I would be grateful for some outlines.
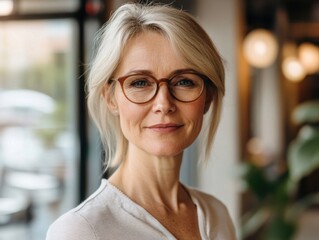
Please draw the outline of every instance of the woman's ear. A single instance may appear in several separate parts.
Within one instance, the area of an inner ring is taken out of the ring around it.
[[[104,87],[102,92],[102,96],[109,110],[113,115],[117,116],[118,114],[118,108],[116,100],[114,94],[110,94],[110,91],[105,87]]]

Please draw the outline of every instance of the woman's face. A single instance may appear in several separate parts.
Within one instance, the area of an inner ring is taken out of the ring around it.
[[[141,104],[135,104],[128,100],[123,93],[120,84],[116,82],[115,94],[115,98],[108,104],[111,109],[116,111],[119,116],[121,128],[124,135],[128,141],[130,148],[137,148],[149,154],[162,157],[169,156],[175,156],[179,154],[195,140],[199,133],[202,125],[203,117],[205,111],[206,89],[197,100],[188,103],[180,102],[173,98],[169,92],[166,84],[161,84],[157,94],[155,98],[149,102]],[[163,36],[158,33],[152,32],[144,32],[129,41],[124,50],[123,57],[114,77],[117,78],[127,75],[134,71],[141,70],[149,72],[158,79],[169,77],[175,70],[191,68],[191,66],[187,66],[180,56],[177,55],[168,41]],[[208,106],[211,103],[207,102]]]

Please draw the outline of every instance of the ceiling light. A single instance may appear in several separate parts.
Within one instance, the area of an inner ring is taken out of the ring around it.
[[[298,53],[300,61],[304,68],[307,73],[310,74],[317,73],[315,72],[319,71],[319,48],[315,45],[311,43],[304,43],[300,45],[298,49]]]
[[[278,47],[276,39],[270,31],[262,29],[256,29],[249,33],[244,40],[243,45],[243,49],[245,58],[247,59],[248,63],[255,67],[260,68],[264,68],[270,66],[275,60],[277,56],[278,51]]]
[[[304,78],[306,74],[302,64],[301,63],[297,57],[294,57],[293,56],[285,58],[282,64],[282,70],[285,77],[289,80],[294,82],[298,82],[304,79]]]

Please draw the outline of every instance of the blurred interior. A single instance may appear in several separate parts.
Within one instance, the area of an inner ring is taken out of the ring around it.
[[[197,142],[186,150],[181,175],[181,181],[215,195],[226,204],[235,223],[239,239],[300,240],[316,240],[319,233],[319,27],[319,0],[197,0],[155,1],[174,5],[190,12],[208,32],[225,60],[226,72],[226,94],[222,119],[210,161],[206,164],[198,164],[196,156],[202,149]],[[85,100],[85,73],[92,57],[94,48],[94,34],[117,6],[129,1],[121,0],[0,0],[0,239],[13,240],[44,240],[48,226],[60,215],[78,204],[97,188],[103,175],[103,154],[96,130],[88,117]]]

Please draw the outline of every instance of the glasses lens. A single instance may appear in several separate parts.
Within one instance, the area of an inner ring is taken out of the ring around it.
[[[193,73],[187,73],[183,74],[177,75],[170,81],[169,87],[170,87],[171,94],[177,99],[181,101],[188,102],[196,100],[201,94],[204,88],[204,81],[201,76],[198,75]]]
[[[156,92],[157,85],[156,80],[149,76],[143,75],[133,75],[126,78],[123,84],[123,89],[125,94],[127,98],[133,102],[138,103],[143,103],[148,101],[153,97]]]

